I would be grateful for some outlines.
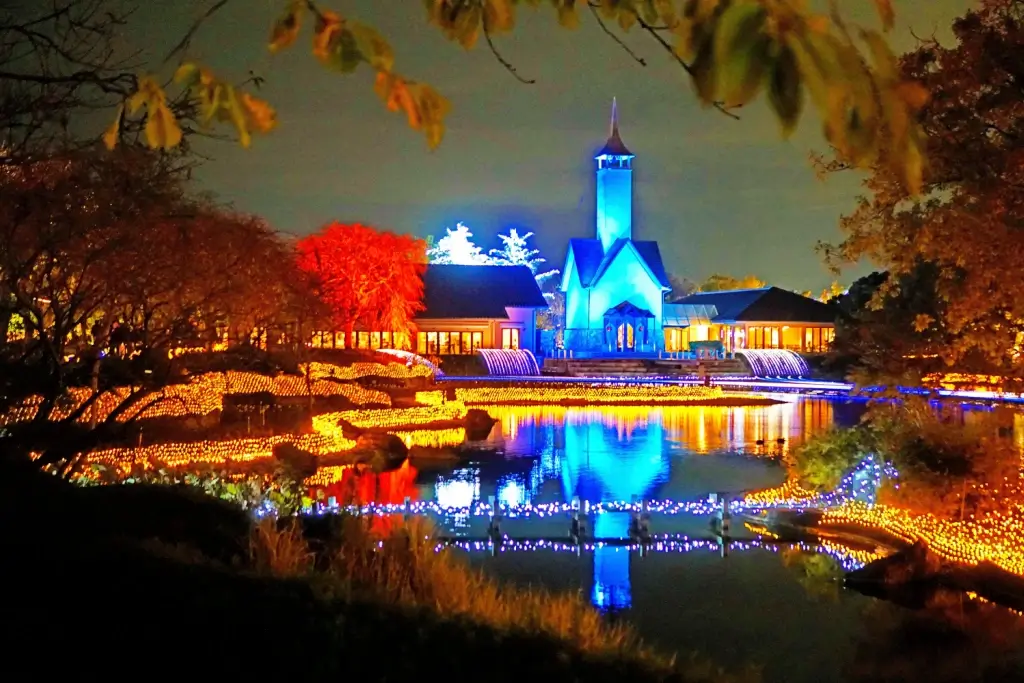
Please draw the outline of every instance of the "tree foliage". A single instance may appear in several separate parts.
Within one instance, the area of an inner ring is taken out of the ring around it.
[[[475,265],[488,265],[493,264],[493,259],[489,256],[472,240],[473,234],[465,224],[458,222],[454,230],[446,227],[446,234],[430,246],[426,251],[426,255],[430,263],[434,264]]]
[[[347,348],[354,348],[354,326],[361,325],[369,329],[403,332],[410,332],[414,329],[413,316],[422,309],[423,288],[422,275],[425,269],[424,242],[409,236],[380,231],[360,224],[345,225],[336,222],[325,226],[318,232],[303,238],[296,244],[298,267],[306,274],[319,297],[330,311],[336,325],[345,331]]]
[[[739,289],[755,289],[767,286],[764,281],[752,275],[748,275],[740,278],[721,274],[713,274],[700,283],[697,291],[704,292],[710,292]]]
[[[900,287],[919,283],[915,273],[922,263],[931,264],[938,310],[916,313],[911,322],[923,341],[943,337],[944,344],[932,350],[954,365],[977,353],[1016,376],[1024,375],[1019,349],[1024,319],[1024,187],[1024,0],[984,0],[977,11],[970,11],[953,24],[955,43],[947,47],[929,39],[899,61],[902,77],[922,82],[934,95],[919,115],[925,133],[930,170],[921,197],[912,197],[902,185],[900,175],[885,165],[876,165],[864,183],[865,192],[856,210],[840,221],[847,238],[839,245],[822,245],[826,255],[836,267],[868,257],[891,273],[870,305],[883,308],[894,298],[896,311],[917,293],[901,294]],[[834,160],[823,163],[826,171],[844,170],[848,164]]]
[[[546,259],[540,256],[540,250],[528,247],[527,240],[535,234],[531,231],[520,236],[516,228],[510,228],[508,235],[498,234],[503,246],[499,249],[490,249],[489,254],[492,263],[496,265],[515,266],[524,265],[529,267],[540,286],[559,273],[558,269],[551,269],[540,272],[541,264],[545,263]]]
[[[929,264],[919,264],[912,271],[901,276],[881,307],[873,305],[877,295],[895,276],[885,273],[876,272],[855,281],[846,294],[838,298],[835,338],[829,352],[830,363],[851,369],[851,379],[862,385],[873,384],[918,386],[926,374],[944,369],[941,353],[951,342],[951,336],[942,323],[946,310],[937,292],[937,269]]]
[[[290,262],[286,247],[261,220],[224,210],[188,193],[182,170],[173,165],[173,158],[127,147],[112,154],[83,152],[0,168],[0,325],[17,316],[25,330],[20,339],[0,338],[0,412],[35,396],[40,404],[33,421],[15,428],[8,450],[42,453],[41,464],[67,462],[99,441],[116,437],[125,425],[117,422],[120,415],[177,375],[170,352],[179,347],[208,347],[231,328],[245,334],[278,318],[292,292],[285,284],[292,276],[279,268]],[[70,438],[69,432],[81,430],[76,420],[112,389],[125,386],[135,388],[101,424],[93,423],[81,438]],[[52,419],[71,387],[91,387],[93,393],[65,420]]]
[[[925,400],[911,398],[898,402],[884,402],[871,406],[861,425],[853,428],[833,428],[813,438],[789,455],[789,466],[802,484],[815,490],[831,490],[863,456],[874,454],[893,464],[899,474],[898,480],[885,482],[879,500],[918,513],[930,513],[946,519],[959,519],[1011,508],[1024,501],[1024,483],[1021,478],[1022,456],[1019,445],[1012,438],[1013,413],[1005,409],[965,414],[958,411],[956,406],[935,407]]]
[[[666,302],[671,303],[679,300],[699,291],[700,291],[699,284],[688,278],[673,273],[669,273],[669,279],[671,286],[671,290],[666,296]]]
[[[730,114],[763,94],[787,136],[796,126],[808,101],[824,123],[824,137],[851,163],[867,165],[882,157],[913,192],[920,186],[922,140],[913,115],[928,98],[922,87],[900,77],[881,31],[847,25],[835,11],[829,17],[813,10],[800,0],[425,0],[426,21],[452,41],[469,50],[482,39],[504,67],[521,80],[528,83],[498,51],[494,38],[515,29],[520,8],[550,5],[559,24],[570,29],[579,25],[584,12],[641,64],[619,33],[642,32],[688,75],[701,102]],[[0,54],[0,77],[30,89],[64,84],[78,93],[99,93],[120,101],[116,117],[102,137],[112,147],[127,133],[156,148],[175,148],[194,123],[201,129],[223,124],[234,130],[243,146],[249,144],[252,134],[270,131],[277,120],[270,105],[189,55],[194,35],[231,0],[211,0],[208,8],[161,64],[104,63],[102,69],[76,70],[73,65],[95,54],[66,53],[37,39],[29,48],[51,58],[23,71],[17,48]],[[387,109],[404,114],[410,126],[423,134],[431,148],[440,143],[450,105],[433,87],[410,79],[395,68],[395,50],[376,29],[312,0],[280,0],[279,15],[270,24],[268,50],[274,54],[294,47],[305,34],[314,59],[329,70],[348,75],[363,66],[375,72],[375,91]],[[63,16],[63,8],[86,6],[100,23],[92,39],[113,40],[118,25],[104,0],[57,0],[57,13],[46,6],[27,18],[9,19],[0,27],[3,37],[29,38],[39,25]],[[878,6],[883,32],[893,25],[891,0],[869,0]],[[149,66],[140,77],[137,66]],[[48,72],[60,63],[59,73]]]

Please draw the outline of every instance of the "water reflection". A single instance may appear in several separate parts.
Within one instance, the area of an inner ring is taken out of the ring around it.
[[[737,459],[719,463],[714,458],[704,462],[688,456],[724,454],[774,458],[835,422],[853,423],[857,420],[864,405],[780,395],[781,404],[755,407],[613,407],[499,406],[486,408],[498,421],[487,442],[507,457],[483,459],[469,468],[433,477],[434,482],[424,482],[423,498],[433,497],[443,505],[459,503],[459,507],[490,498],[507,505],[520,505],[532,502],[568,502],[577,497],[590,502],[658,498],[682,499],[720,490],[739,490],[777,483],[782,471],[764,464],[745,463]],[[479,484],[471,489],[457,483],[473,477]],[[457,499],[451,496],[455,490],[464,492]]]
[[[712,492],[764,487],[780,483],[785,475],[773,458],[839,419],[854,422],[863,406],[849,410],[832,401],[781,395],[778,405],[735,408],[713,407],[623,407],[503,406],[486,409],[498,422],[487,441],[506,457],[487,458],[447,474],[431,475],[432,481],[423,482],[422,498],[434,498],[441,506],[462,509],[491,499],[508,507],[541,502],[600,502],[664,499],[694,499]],[[634,554],[625,548],[599,545],[592,550],[591,599],[597,607],[610,610],[628,609],[632,604],[631,559]],[[592,517],[590,533],[594,538],[628,538],[629,513],[607,513]],[[565,535],[568,520],[556,520],[547,525],[536,523],[515,536]],[[460,513],[443,521],[456,536],[473,537],[471,520]],[[706,520],[690,520],[692,534],[707,535]],[[706,455],[753,456],[710,458]]]

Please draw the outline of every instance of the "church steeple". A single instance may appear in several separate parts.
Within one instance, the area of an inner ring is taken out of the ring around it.
[[[617,99],[613,97],[610,125],[609,126],[609,136],[602,150],[597,154],[596,159],[600,162],[602,157],[615,158],[619,158],[628,164],[628,160],[633,158],[634,156],[625,145],[621,138],[618,126]]]
[[[617,100],[613,98],[608,140],[595,157],[597,164],[597,238],[601,241],[603,250],[607,252],[617,239],[631,239],[632,199],[632,176],[631,163],[634,156],[624,144],[619,133],[617,107]]]

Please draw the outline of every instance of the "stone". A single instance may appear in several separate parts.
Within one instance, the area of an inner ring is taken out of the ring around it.
[[[848,584],[873,583],[891,587],[903,586],[909,583],[925,582],[935,580],[943,570],[942,560],[930,550],[924,542],[918,541],[912,545],[887,557],[876,560],[853,572],[847,573],[846,580]]]
[[[272,451],[274,459],[281,463],[293,473],[297,479],[301,480],[314,475],[318,468],[319,464],[316,456],[291,444],[281,443],[274,446]]]
[[[465,419],[465,425],[467,440],[472,441],[478,441],[485,440],[489,435],[496,421],[486,411],[478,409],[469,409]]]
[[[351,454],[355,464],[368,464],[378,471],[386,471],[400,466],[408,459],[408,449],[404,442],[396,435],[378,432],[364,432],[356,438],[356,445]]]

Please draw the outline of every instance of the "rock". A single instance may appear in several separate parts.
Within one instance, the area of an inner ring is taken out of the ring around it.
[[[928,549],[922,541],[917,541],[912,546],[886,557],[872,562],[860,569],[846,575],[847,584],[872,583],[893,587],[902,586],[906,584],[932,581],[938,578],[943,569],[942,560]]]
[[[944,567],[940,558],[930,551],[923,542],[919,541],[912,546],[886,557],[872,562],[860,569],[847,574],[844,581],[847,587],[869,596],[887,600],[911,609],[920,609],[927,605],[941,585],[944,574]]]
[[[318,457],[289,443],[280,443],[273,447],[273,457],[291,471],[297,479],[302,480],[314,475],[319,467]]]
[[[403,441],[396,435],[377,432],[363,432],[356,440],[356,446],[351,453],[351,460],[353,464],[369,464],[377,471],[385,471],[399,467],[405,462],[408,456],[408,449]]]
[[[496,421],[486,411],[478,409],[469,409],[466,416],[465,421],[466,437],[468,441],[481,441],[486,439],[489,435]]]

